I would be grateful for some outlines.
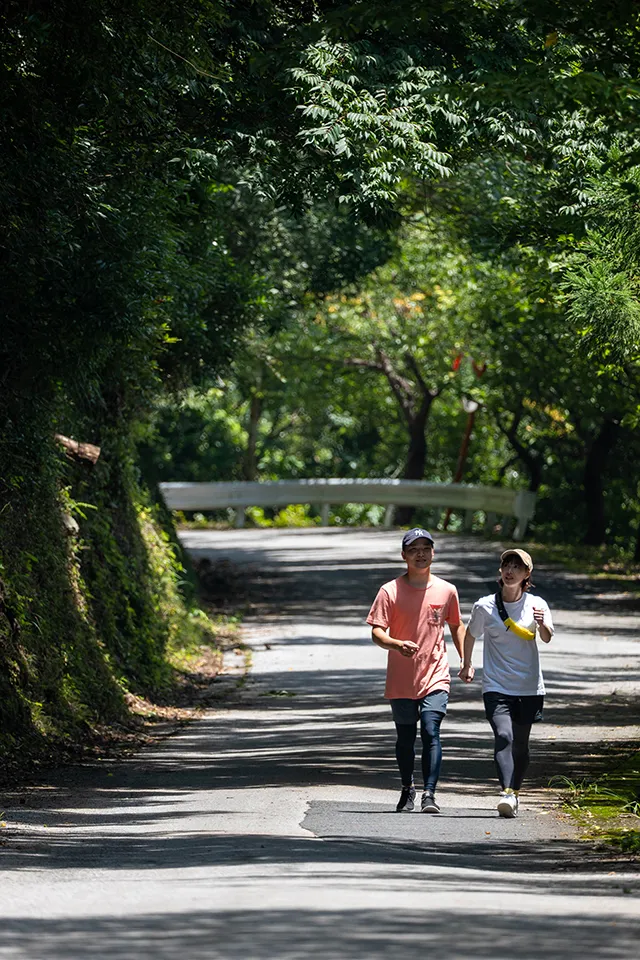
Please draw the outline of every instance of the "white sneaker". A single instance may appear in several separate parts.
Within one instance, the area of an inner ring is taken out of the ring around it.
[[[512,818],[516,816],[518,811],[518,797],[511,791],[502,791],[497,806],[498,813],[501,817],[508,818]]]

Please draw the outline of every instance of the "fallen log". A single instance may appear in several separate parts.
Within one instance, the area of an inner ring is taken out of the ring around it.
[[[57,433],[53,436],[63,447],[67,455],[72,459],[83,461],[88,461],[94,465],[100,457],[101,448],[92,444],[79,442],[73,439]]]

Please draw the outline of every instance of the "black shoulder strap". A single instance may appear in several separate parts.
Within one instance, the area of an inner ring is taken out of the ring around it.
[[[508,616],[502,597],[501,591],[497,591],[494,598],[499,615],[503,623],[507,624],[506,623]],[[506,630],[510,629],[507,625]]]

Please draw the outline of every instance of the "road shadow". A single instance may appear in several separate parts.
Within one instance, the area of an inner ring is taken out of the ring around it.
[[[6,792],[3,803],[9,819],[18,824],[42,823],[44,808],[48,827],[161,826],[163,822],[189,816],[199,811],[180,812],[181,799],[194,793],[238,789],[333,787],[358,785],[366,796],[367,789],[396,789],[397,775],[393,753],[395,734],[388,706],[379,700],[380,670],[360,670],[356,682],[347,672],[319,671],[263,674],[253,690],[250,685],[236,703],[228,703],[223,713],[213,711],[167,740],[119,762],[96,762],[50,775],[42,781],[42,789],[19,795]],[[535,725],[532,737],[532,761],[527,778],[527,789],[546,787],[555,775],[578,781],[631,754],[636,745],[624,740],[581,742],[578,750],[568,751],[565,740],[554,739],[564,723],[592,723],[595,708],[592,698],[557,694],[543,724]],[[492,734],[484,718],[480,689],[454,684],[452,702],[442,728],[444,759],[439,789],[458,796],[491,796],[497,791],[492,754]],[[629,705],[616,702],[603,704],[603,713],[609,721],[629,722]],[[296,697],[260,697],[260,689],[281,689],[286,683],[298,691]],[[130,808],[144,806],[141,815]]]
[[[325,614],[327,595],[340,601],[356,597],[365,606],[380,584],[401,574],[405,568],[400,553],[401,532],[397,532],[398,544],[390,543],[389,535],[366,529],[317,529],[289,532],[286,545],[278,546],[272,538],[259,539],[265,531],[246,531],[246,537],[226,540],[223,532],[205,542],[204,538],[194,539],[191,531],[183,534],[191,556],[197,561],[207,558],[246,570],[249,580],[257,588],[248,594],[255,600],[269,605],[269,597],[283,591],[292,602],[306,599],[313,605],[320,598]],[[537,564],[534,570],[535,591],[543,595],[551,605],[568,611],[614,613],[623,617],[636,618],[636,633],[640,601],[632,596],[620,596],[628,590],[628,581],[615,579],[597,580],[561,569],[553,565]],[[462,603],[472,604],[478,597],[495,591],[501,545],[477,538],[440,534],[437,539],[433,572],[455,583]],[[374,552],[359,556],[348,555],[349,538],[358,541],[363,539]],[[338,555],[332,551],[337,536],[347,545]],[[311,548],[305,556],[305,537],[312,537]],[[299,588],[292,595],[291,588],[297,580]],[[282,613],[288,617],[291,613],[285,609]]]
[[[352,876],[360,869],[378,867],[377,875],[382,883],[404,867],[429,867],[447,872],[441,883],[457,887],[466,880],[452,871],[467,870],[500,874],[525,873],[529,893],[569,889],[576,895],[591,895],[600,883],[606,890],[621,882],[609,880],[603,868],[620,868],[620,859],[612,854],[597,857],[576,840],[559,838],[528,841],[500,837],[498,827],[511,825],[486,813],[495,835],[475,842],[419,837],[424,823],[439,824],[442,818],[384,813],[380,805],[373,811],[379,816],[388,816],[391,831],[394,823],[408,832],[404,837],[377,836],[367,831],[374,829],[360,809],[353,810],[351,804],[318,803],[319,815],[312,806],[305,822],[320,827],[322,837],[281,837],[259,834],[215,833],[215,811],[211,811],[211,830],[144,833],[56,833],[46,840],[23,838],[2,851],[3,870],[36,871],[44,880],[47,869],[61,873],[91,868],[113,874],[131,871],[168,871],[210,867],[241,866],[246,869],[237,876],[250,883],[252,877],[279,868],[303,869],[307,872],[326,867],[335,868],[335,877]],[[360,818],[360,832],[352,830],[349,836],[341,835],[339,815],[346,811],[350,823]],[[623,872],[640,874],[640,863],[628,863]],[[324,832],[330,814],[333,818],[333,832]],[[487,881],[479,875],[474,879],[478,889]],[[640,880],[633,880],[634,890],[639,890]],[[573,874],[570,879],[560,875],[569,871]],[[468,809],[468,816],[480,815]]]
[[[1,957],[27,957],[31,960],[83,960],[94,954],[102,960],[137,960],[149,957],[159,960],[329,960],[366,957],[370,960],[395,960],[409,951],[456,960],[493,960],[498,956],[561,960],[580,956],[624,960],[636,955],[638,924],[605,909],[586,916],[570,906],[546,917],[544,924],[524,911],[506,913],[498,906],[509,902],[511,891],[503,887],[495,891],[497,909],[482,912],[430,906],[429,883],[412,895],[415,902],[402,910],[366,909],[304,909],[216,910],[214,893],[211,908],[173,913],[160,912],[128,917],[27,921],[3,920]]]

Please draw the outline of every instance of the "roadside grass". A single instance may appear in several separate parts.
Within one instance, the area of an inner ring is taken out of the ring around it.
[[[171,638],[166,650],[166,659],[170,673],[166,683],[148,698],[127,694],[127,700],[130,711],[147,722],[171,719],[185,721],[204,706],[204,700],[210,693],[212,684],[220,674],[224,673],[224,659],[227,651],[242,656],[243,678],[251,667],[251,652],[241,640],[242,613],[237,610],[230,612],[221,612],[205,603],[202,607],[189,611],[188,623]]]
[[[253,652],[250,646],[242,642],[236,642],[233,646],[233,652],[238,656],[242,657],[242,674],[235,680],[236,690],[242,688],[247,683],[253,662]]]
[[[632,595],[640,596],[640,562],[633,561],[628,553],[611,546],[594,547],[584,545],[531,543],[530,548],[535,557],[536,563],[561,566],[569,571],[580,573],[595,579],[612,580],[625,583],[626,590]]]
[[[176,674],[184,676],[205,671],[216,674],[221,669],[224,651],[237,645],[241,618],[238,614],[227,614],[208,612],[198,608],[190,613],[191,629],[183,632],[169,643],[167,650],[167,659]]]
[[[565,777],[554,777],[550,782],[551,786],[560,787],[563,793],[563,806],[577,820],[585,840],[596,841],[614,846],[624,853],[640,855],[640,750],[637,750],[621,764],[594,780],[573,781]]]

